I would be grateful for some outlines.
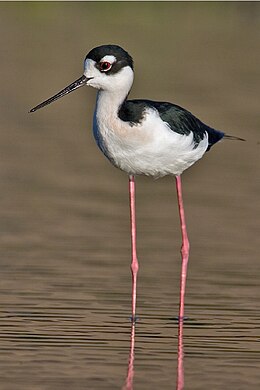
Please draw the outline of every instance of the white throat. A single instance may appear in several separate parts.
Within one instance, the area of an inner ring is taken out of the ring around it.
[[[130,67],[126,67],[121,70],[117,74],[105,76],[109,79],[110,83],[109,87],[103,89],[99,89],[97,96],[95,111],[93,121],[93,130],[96,141],[104,154],[109,155],[113,154],[108,145],[117,145],[117,141],[114,141],[127,133],[129,125],[118,118],[118,112],[120,107],[126,98],[129,92],[133,82],[133,72]]]
[[[106,116],[110,118],[117,116],[119,108],[126,98],[130,90],[133,83],[134,74],[131,68],[127,66],[122,69],[117,73],[112,75],[105,76],[108,80],[109,84],[104,88],[99,89],[97,96],[96,107],[96,115],[102,115],[102,117]]]

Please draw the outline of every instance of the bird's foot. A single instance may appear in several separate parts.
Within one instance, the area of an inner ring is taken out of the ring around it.
[[[132,315],[130,318],[131,323],[134,325],[136,324],[136,323],[139,319],[139,317],[135,316]]]
[[[183,322],[189,319],[189,317],[185,316],[177,316],[173,318],[175,319],[173,320],[175,320],[179,322]]]

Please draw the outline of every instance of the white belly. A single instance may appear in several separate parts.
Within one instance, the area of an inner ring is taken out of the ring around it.
[[[129,122],[125,122],[121,120],[115,115],[110,115],[109,110],[103,115],[96,110],[94,117],[94,121],[93,128],[95,137],[99,146],[103,152],[115,166],[128,173],[134,175],[141,174],[158,177],[169,175],[179,175],[203,156],[208,146],[208,142],[207,135],[198,145],[194,147],[193,136],[192,131],[188,136],[176,133],[170,129],[166,123],[162,121],[156,111],[150,109],[141,124],[130,126]]]

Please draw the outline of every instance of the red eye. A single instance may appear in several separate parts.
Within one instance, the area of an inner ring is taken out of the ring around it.
[[[112,64],[106,61],[102,62],[100,62],[100,70],[104,72],[105,72],[111,69],[112,65]]]

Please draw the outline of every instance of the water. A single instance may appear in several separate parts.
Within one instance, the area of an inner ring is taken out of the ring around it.
[[[183,175],[183,190],[191,247],[186,300],[186,319],[183,329],[183,358],[185,389],[258,389],[260,384],[259,345],[259,207],[259,89],[256,84],[259,79],[259,11],[228,4],[224,6],[190,5],[119,4],[111,11],[111,4],[1,4],[1,36],[3,40],[2,76],[0,168],[1,182],[0,237],[1,245],[0,390],[29,389],[122,389],[128,382],[128,389],[176,389],[178,365],[178,313],[180,258],[180,233],[174,181],[171,177],[155,181],[147,178],[137,178],[138,253],[140,264],[137,309],[139,320],[133,330],[130,321],[131,303],[130,250],[127,179],[124,174],[110,166],[95,146],[91,132],[91,119],[95,96],[94,91],[83,89],[38,113],[27,115],[28,109],[59,90],[82,74],[81,61],[86,51],[104,41],[103,30],[108,34],[105,40],[122,44],[135,56],[137,77],[132,96],[170,100],[185,106],[209,123],[230,133],[247,139],[247,143],[226,141],[218,145],[197,164]],[[172,28],[174,33],[171,43],[176,56],[167,57],[168,49],[162,45],[162,37],[167,37]],[[165,73],[172,76],[166,78],[161,72],[154,77],[162,62],[155,53],[160,49],[166,59]],[[130,38],[128,28],[132,21],[136,26]],[[154,23],[156,14],[164,23]],[[172,26],[166,23],[171,15],[174,22]],[[151,44],[151,32],[156,36]],[[103,29],[96,28],[102,21]],[[121,23],[120,14],[127,24]]]

